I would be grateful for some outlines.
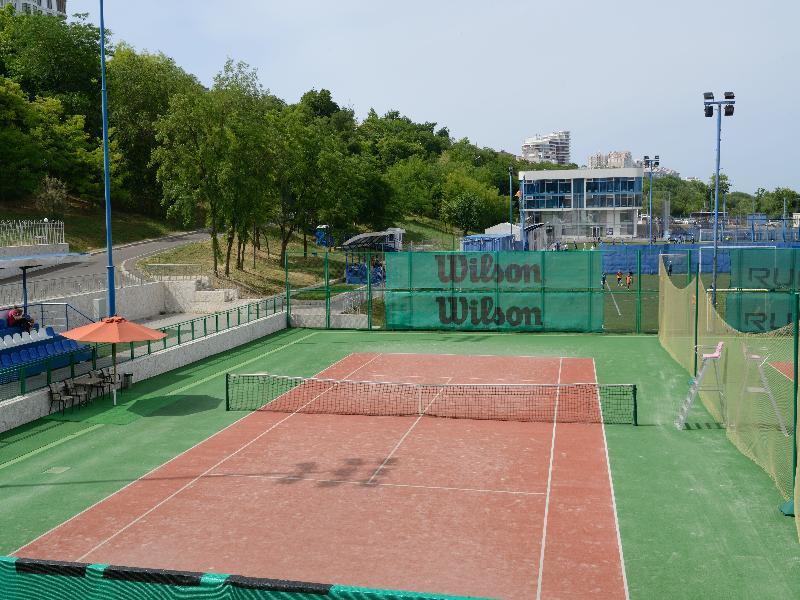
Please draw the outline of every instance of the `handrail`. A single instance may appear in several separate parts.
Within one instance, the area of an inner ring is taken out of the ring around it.
[[[158,329],[168,335],[163,340],[155,342],[143,342],[118,345],[117,363],[124,363],[133,359],[163,351],[189,342],[285,311],[286,301],[282,295],[274,295],[248,304],[164,326]],[[75,360],[79,356],[91,350],[91,369],[111,366],[111,343],[101,343],[83,347],[77,350],[11,367],[0,368],[0,401],[46,387],[50,383],[74,377],[77,371],[87,372],[89,363],[85,360]],[[82,315],[82,313],[67,303],[52,303],[52,305],[70,308]],[[52,368],[53,362],[68,360],[69,364]]]

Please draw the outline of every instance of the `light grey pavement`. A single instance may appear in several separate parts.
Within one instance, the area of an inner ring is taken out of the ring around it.
[[[207,240],[211,236],[205,230],[178,234],[155,239],[115,247],[113,251],[114,264],[118,267],[122,266],[131,272],[134,259],[189,243]],[[106,272],[107,256],[105,250],[93,253],[87,262],[81,263],[65,264],[29,272],[28,280],[79,276]],[[17,282],[22,278],[19,275],[0,279],[0,285]]]

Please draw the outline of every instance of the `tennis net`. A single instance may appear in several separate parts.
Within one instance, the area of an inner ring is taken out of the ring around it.
[[[344,380],[292,377],[264,373],[254,374],[228,374],[226,378],[226,409],[230,411],[264,411],[292,413],[386,416],[426,416],[447,418],[508,421],[637,424],[636,386],[632,384],[604,384],[586,383],[564,384],[425,384]]]

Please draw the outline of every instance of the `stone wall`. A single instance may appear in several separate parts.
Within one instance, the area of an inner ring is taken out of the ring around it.
[[[286,328],[286,313],[278,313],[268,317],[201,338],[123,363],[118,366],[119,373],[132,373],[134,382],[150,378],[251,342]],[[26,395],[0,402],[0,433],[49,415],[49,391],[46,387]]]

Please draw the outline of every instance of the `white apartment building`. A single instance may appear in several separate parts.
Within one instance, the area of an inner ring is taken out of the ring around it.
[[[536,163],[547,162],[563,165],[567,165],[571,162],[570,157],[570,131],[559,131],[543,135],[537,134],[536,136],[525,139],[522,146],[522,158],[527,161]]]
[[[630,151],[613,151],[606,154],[598,152],[589,156],[588,161],[588,166],[592,169],[615,168],[632,168],[636,166]]]
[[[43,14],[66,17],[66,0],[0,0],[0,9],[8,5],[12,5],[17,13],[36,14]]]

